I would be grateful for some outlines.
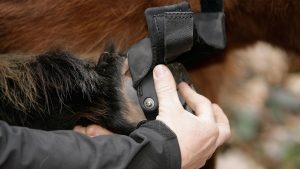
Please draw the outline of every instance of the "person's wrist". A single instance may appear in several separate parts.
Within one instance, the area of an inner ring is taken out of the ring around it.
[[[160,120],[150,120],[152,121],[147,121],[143,123],[139,126],[139,128],[144,127],[149,128],[156,131],[161,134],[165,137],[167,138],[171,138],[176,137],[177,139],[177,136],[173,130],[164,122]]]
[[[177,136],[169,126],[162,121],[158,120],[150,120],[152,121],[147,121],[139,126],[139,130],[141,129],[145,132],[149,133],[150,132],[154,132],[158,134],[154,137],[157,139],[161,139],[165,142],[161,145],[157,145],[155,146],[159,147],[163,148],[163,153],[165,157],[163,157],[165,164],[167,167],[165,168],[180,169],[181,167],[181,150],[179,144],[178,138]]]

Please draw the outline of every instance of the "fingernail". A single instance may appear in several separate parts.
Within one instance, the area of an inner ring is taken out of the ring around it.
[[[161,78],[164,77],[164,76],[166,72],[167,71],[165,66],[161,65],[159,65],[155,67],[154,70],[154,74],[157,78]]]

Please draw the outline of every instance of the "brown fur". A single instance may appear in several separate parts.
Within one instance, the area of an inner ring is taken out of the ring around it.
[[[228,42],[229,46],[253,43],[257,41],[257,40],[266,41],[272,44],[283,48],[289,50],[299,53],[300,51],[300,1],[288,0],[262,0],[258,1],[240,0],[225,0],[225,9],[227,22]]]
[[[54,3],[49,0],[42,1],[34,0],[29,0],[25,1],[0,1],[0,51],[5,52],[34,53],[40,53],[46,51],[50,48],[63,48],[78,54],[82,57],[96,58],[103,49],[104,44],[108,41],[114,41],[119,51],[126,50],[128,46],[147,35],[145,20],[143,13],[147,7],[165,5],[180,2],[180,0],[155,0],[147,1],[143,0],[121,1],[98,1],[94,0],[80,1],[76,0],[70,1],[59,0]],[[299,21],[300,15],[298,11],[300,4],[298,1],[272,0],[254,1],[240,0],[225,0],[225,7],[228,35],[228,49],[240,47],[254,42],[257,40],[262,40],[267,41],[275,45],[298,52],[300,35],[297,31],[300,26]],[[212,92],[217,90],[218,86],[214,85],[215,80],[211,79],[211,72],[220,72],[218,66],[213,70],[201,67],[201,69],[198,68],[191,70],[196,86],[209,89],[202,91],[211,98],[217,96]],[[204,77],[208,75],[212,85],[201,85],[206,82],[196,77]],[[191,4],[194,9],[198,8],[198,0],[190,0]],[[201,64],[207,66],[212,64]]]
[[[49,0],[40,1],[36,0],[16,1],[2,1],[0,3],[0,50],[3,52],[41,52],[49,48],[63,47],[75,52],[84,54],[97,53],[103,49],[103,44],[110,40],[114,40],[119,49],[123,50],[138,40],[147,35],[144,16],[143,14],[145,9],[152,6],[158,6],[177,3],[181,0],[155,0],[147,1],[143,0],[125,1],[98,1],[94,0],[80,1],[76,0],[70,1],[59,0],[54,2]],[[225,8],[229,44],[251,43],[257,40],[264,40],[286,48],[298,51],[300,40],[298,31],[300,26],[299,20],[300,14],[299,12],[300,2],[289,0],[268,0],[258,1],[236,0],[225,0]],[[190,0],[194,8],[198,8],[197,4],[198,0]]]
[[[87,58],[95,58],[103,49],[104,44],[108,41],[115,41],[119,51],[126,50],[128,46],[145,37],[147,33],[144,16],[143,14],[145,9],[152,6],[158,6],[177,3],[181,0],[87,0],[83,1],[77,0],[70,1],[60,0],[53,1],[49,0],[28,0],[16,1],[0,0],[0,52],[5,53],[10,53],[10,52],[26,54],[46,52],[49,48],[63,48]],[[262,40],[292,51],[297,55],[300,51],[300,13],[298,12],[300,7],[300,1],[294,0],[261,0],[257,1],[241,0],[225,0],[225,5],[226,21],[228,33],[228,46],[227,51],[239,47],[252,43],[258,40]],[[195,85],[204,94],[210,98],[216,100],[218,89],[221,84],[224,62],[206,61],[195,67],[189,69],[193,77]],[[16,70],[4,60],[0,64],[2,72],[14,79],[17,79],[24,75]],[[35,88],[29,88],[31,91],[25,96],[31,104],[35,96],[29,93],[34,93]],[[190,0],[194,9],[198,9],[198,0]],[[9,100],[18,102],[18,98],[10,95]],[[27,108],[22,104],[17,106],[21,109]],[[31,77],[26,77],[28,81],[31,82]],[[225,52],[218,57],[225,56]],[[19,88],[23,88],[20,81]],[[5,83],[2,78],[0,83]],[[210,168],[209,164],[206,168]],[[21,59],[21,64],[24,64]],[[24,69],[25,72],[29,70]]]
[[[122,69],[125,58],[119,55],[113,54],[104,54],[101,56],[98,64],[82,60],[67,52],[58,50],[54,50],[31,58],[27,57],[25,59],[19,56],[0,55],[5,62],[2,66],[0,82],[0,120],[4,120],[12,125],[24,126],[34,128],[48,130],[67,129],[71,129],[76,125],[85,125],[93,123],[98,124],[116,133],[123,134],[128,134],[134,129],[134,125],[139,121],[131,121],[126,119],[129,114],[129,102],[124,97],[125,95],[121,92],[125,86],[122,74]]]
[[[22,56],[0,55],[1,60],[0,65],[0,86],[1,86],[0,90],[2,94],[1,99],[7,102],[15,103],[16,109],[22,111],[28,111],[28,108],[34,105],[38,105],[36,102],[37,94],[37,90],[35,84],[35,80],[31,72],[32,71],[28,66],[30,60],[27,56],[25,61],[24,56]],[[16,82],[13,87],[9,87],[9,81],[14,81]],[[39,107],[33,106],[37,108]],[[18,91],[18,93],[15,92]]]
[[[0,2],[0,51],[5,52],[36,52],[40,53],[49,48],[65,48],[76,53],[86,54],[97,53],[102,50],[104,44],[111,40],[115,42],[119,49],[124,50],[133,43],[147,35],[145,21],[143,13],[146,8],[153,6],[159,6],[174,3],[174,0],[166,0],[162,1],[156,0],[147,1],[143,0],[127,1],[99,1],[95,0],[77,1],[70,1],[58,0],[54,3],[50,0],[38,1],[40,0],[28,0],[19,2],[13,1],[8,1]],[[181,0],[175,0],[176,3]]]

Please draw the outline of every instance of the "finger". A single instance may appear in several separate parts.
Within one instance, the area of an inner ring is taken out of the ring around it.
[[[174,79],[170,71],[166,66],[162,65],[159,65],[155,67],[153,72],[154,82],[157,95],[159,102],[160,108],[163,107],[172,107],[180,105],[181,106],[178,96],[176,88],[176,84]]]
[[[75,126],[73,129],[73,131],[75,131],[82,134],[86,135],[86,127],[79,126]]]
[[[217,126],[219,130],[219,136],[217,140],[217,147],[221,145],[230,138],[231,134],[230,128],[229,121],[227,117],[223,111],[217,104],[213,104],[212,106],[214,114],[216,120]]]
[[[212,106],[215,118],[217,123],[224,124],[229,124],[229,121],[227,117],[224,112],[217,104],[213,103]]]
[[[109,135],[113,134],[113,133],[106,129],[98,125],[92,125],[88,126],[86,130],[86,134],[91,137],[95,137],[101,135]]]
[[[178,85],[179,91],[185,100],[186,102],[194,111],[196,115],[197,116],[203,119],[205,119],[209,121],[215,121],[210,100],[203,96],[195,92],[189,85],[184,82],[183,82]]]

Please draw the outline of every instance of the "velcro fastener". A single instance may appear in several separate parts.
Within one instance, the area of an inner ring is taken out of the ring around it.
[[[187,51],[191,50],[191,49],[193,45],[193,32],[194,28],[193,17],[193,13],[191,12],[167,12],[166,14],[165,12],[164,23],[164,49],[165,47],[164,54],[164,61],[165,63],[169,63],[175,60],[178,56],[179,55]]]
[[[178,4],[167,6],[159,7],[155,7],[149,8],[145,10],[145,14],[147,22],[149,35],[150,35],[151,42],[153,54],[153,62],[152,67],[156,66],[155,65],[164,63],[164,57],[165,51],[164,53],[165,47],[164,49],[165,39],[164,41],[165,35],[164,36],[165,30],[165,17],[166,13],[171,12],[189,12],[191,11],[189,3],[185,2],[183,2]]]
[[[189,4],[185,2],[173,5],[160,7],[148,8],[145,12],[148,27],[149,37],[140,41],[131,47],[128,51],[128,58],[130,70],[133,81],[133,85],[137,92],[138,99],[147,119],[155,119],[158,113],[158,101],[153,80],[152,69],[159,64],[168,64],[177,83],[180,81],[188,81],[188,75],[181,64],[169,64],[177,61],[190,59],[187,54],[200,50],[201,56],[197,53],[201,58],[203,52],[211,52],[216,50],[225,48],[226,39],[225,32],[225,26],[223,8],[223,0],[201,0],[202,13],[192,13]],[[185,106],[184,100],[180,99],[183,106]]]

